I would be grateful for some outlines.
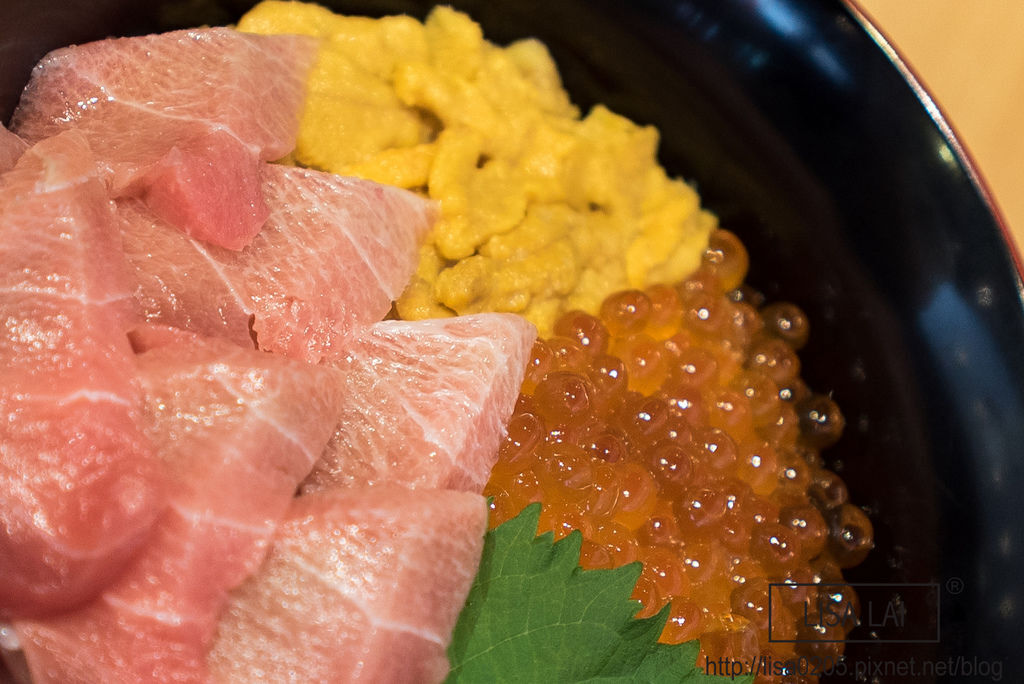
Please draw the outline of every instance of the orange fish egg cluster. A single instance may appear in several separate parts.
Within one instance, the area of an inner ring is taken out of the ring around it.
[[[699,271],[677,287],[659,286],[614,294],[604,301],[598,316],[571,311],[557,321],[554,337],[536,343],[505,443],[484,494],[493,497],[491,525],[498,525],[535,500],[543,504],[540,526],[560,537],[575,529],[583,533],[582,567],[603,569],[641,560],[644,568],[633,593],[648,617],[670,602],[670,615],[661,639],[672,644],[700,637],[703,657],[749,659],[763,653],[776,661],[801,654],[835,655],[842,645],[824,640],[842,636],[842,624],[836,634],[807,633],[816,622],[805,610],[819,606],[817,590],[825,600],[856,602],[848,591],[800,586],[772,594],[772,639],[819,639],[817,644],[768,642],[769,583],[803,584],[841,581],[841,569],[858,564],[872,546],[872,526],[862,510],[850,502],[840,477],[824,468],[818,451],[839,439],[845,421],[833,400],[810,392],[799,376],[798,350],[808,338],[808,321],[796,306],[784,303],[760,307],[757,295],[741,286],[747,270],[747,253],[735,235],[721,229],[713,234]]]

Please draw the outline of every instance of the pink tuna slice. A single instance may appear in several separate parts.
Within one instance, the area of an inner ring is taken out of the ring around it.
[[[119,572],[146,537],[163,506],[161,468],[142,429],[142,396],[135,380],[135,360],[125,332],[131,323],[131,297],[114,214],[82,135],[70,131],[32,147],[0,181],[0,370],[0,578],[0,616],[36,615],[67,608],[91,598]]]
[[[138,358],[151,434],[170,473],[170,507],[157,523],[155,535],[127,570],[99,598],[83,608],[46,619],[14,623],[36,684],[51,682],[209,681],[205,660],[229,592],[256,571],[265,556],[277,526],[288,510],[298,483],[308,472],[335,426],[338,397],[336,371],[180,332],[144,329],[132,337],[138,349],[146,349]]]
[[[1,123],[0,125],[0,174],[4,173],[13,168],[16,162],[28,147],[27,144],[20,137],[6,129]]]
[[[411,193],[365,181],[279,165],[266,165],[263,190],[272,212],[262,232],[240,253],[207,245],[175,231],[131,200],[120,204],[124,247],[137,273],[136,300],[148,320],[229,339],[239,345],[253,347],[253,333],[262,349],[317,362],[348,333],[384,317],[416,268],[419,243],[434,221],[434,205]]]
[[[379,322],[344,345],[343,356],[326,361],[341,370],[345,397],[338,429],[302,490],[303,494],[324,489],[382,483],[400,484],[415,488],[447,488],[481,492],[488,478],[516,402],[536,330],[527,320],[513,314],[478,314],[437,320]]]
[[[173,148],[141,177],[136,185],[140,198],[154,214],[192,237],[229,249],[238,250],[248,245],[263,226],[270,213],[261,190],[264,163],[254,156],[229,133],[223,130],[214,130]]]
[[[449,669],[445,651],[479,564],[486,524],[486,505],[481,495],[447,490],[408,490],[398,487],[380,487],[359,491],[323,492],[296,500],[276,536],[271,553],[259,573],[235,591],[221,619],[209,662],[215,682],[442,682]]]
[[[259,199],[259,161],[281,158],[294,147],[305,91],[305,80],[316,54],[316,40],[305,36],[244,34],[224,27],[100,41],[53,51],[37,64],[12,119],[12,130],[31,143],[72,128],[84,133],[105,169],[115,196],[135,195],[151,201],[150,209],[188,234],[230,249],[240,249],[258,233],[267,211]]]

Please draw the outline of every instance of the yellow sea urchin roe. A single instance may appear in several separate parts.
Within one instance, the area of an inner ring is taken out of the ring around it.
[[[596,313],[601,301],[614,291],[682,280],[697,268],[715,222],[688,184],[669,178],[656,161],[657,130],[635,124],[599,105],[582,119],[562,88],[558,72],[545,47],[536,40],[521,40],[503,48],[485,41],[479,26],[467,16],[444,6],[434,9],[424,23],[402,16],[374,19],[340,16],[313,4],[267,1],[256,6],[238,22],[240,30],[259,33],[301,33],[324,39],[312,74],[294,160],[304,165],[420,191],[439,201],[442,217],[423,249],[418,270],[398,304],[399,316],[409,319],[487,311],[518,312],[530,320],[547,336],[559,314],[576,309]]]

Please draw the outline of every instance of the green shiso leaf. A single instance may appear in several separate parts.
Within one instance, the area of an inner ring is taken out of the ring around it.
[[[706,675],[695,665],[699,647],[696,641],[678,645],[658,644],[657,640],[668,616],[668,606],[651,618],[633,619],[641,604],[629,597],[641,570],[640,562],[609,570],[583,570],[578,566],[582,536],[576,531],[554,544],[551,532],[536,537],[540,504],[532,504],[517,516],[487,533],[480,568],[456,627],[448,653],[451,666],[448,684],[487,682],[588,682],[611,684],[630,682],[708,684],[729,680]],[[751,681],[749,677],[729,681]]]

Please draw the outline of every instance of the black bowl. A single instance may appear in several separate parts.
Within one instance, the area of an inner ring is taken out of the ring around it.
[[[857,667],[867,680],[902,681],[924,672],[964,679],[1021,679],[1021,665],[1012,658],[1024,634],[1024,525],[1016,513],[1024,477],[1024,314],[1020,265],[996,213],[948,125],[887,44],[850,4],[824,0],[525,0],[516,2],[453,1],[471,14],[496,43],[534,35],[549,44],[573,99],[584,108],[599,102],[662,131],[661,159],[672,173],[693,181],[724,226],[738,233],[751,251],[751,283],[772,298],[796,301],[813,321],[811,341],[802,355],[805,376],[813,388],[832,394],[844,410],[849,428],[840,443],[825,454],[876,525],[877,547],[865,563],[849,573],[852,582],[894,583],[907,608],[900,628],[862,626],[850,636],[876,643],[850,644],[847,677]],[[7,120],[33,63],[52,47],[109,36],[234,21],[251,3],[241,0],[98,1],[7,0],[0,11],[0,118]],[[350,13],[424,15],[431,2],[354,0],[324,3]],[[866,587],[863,596],[882,595]]]

